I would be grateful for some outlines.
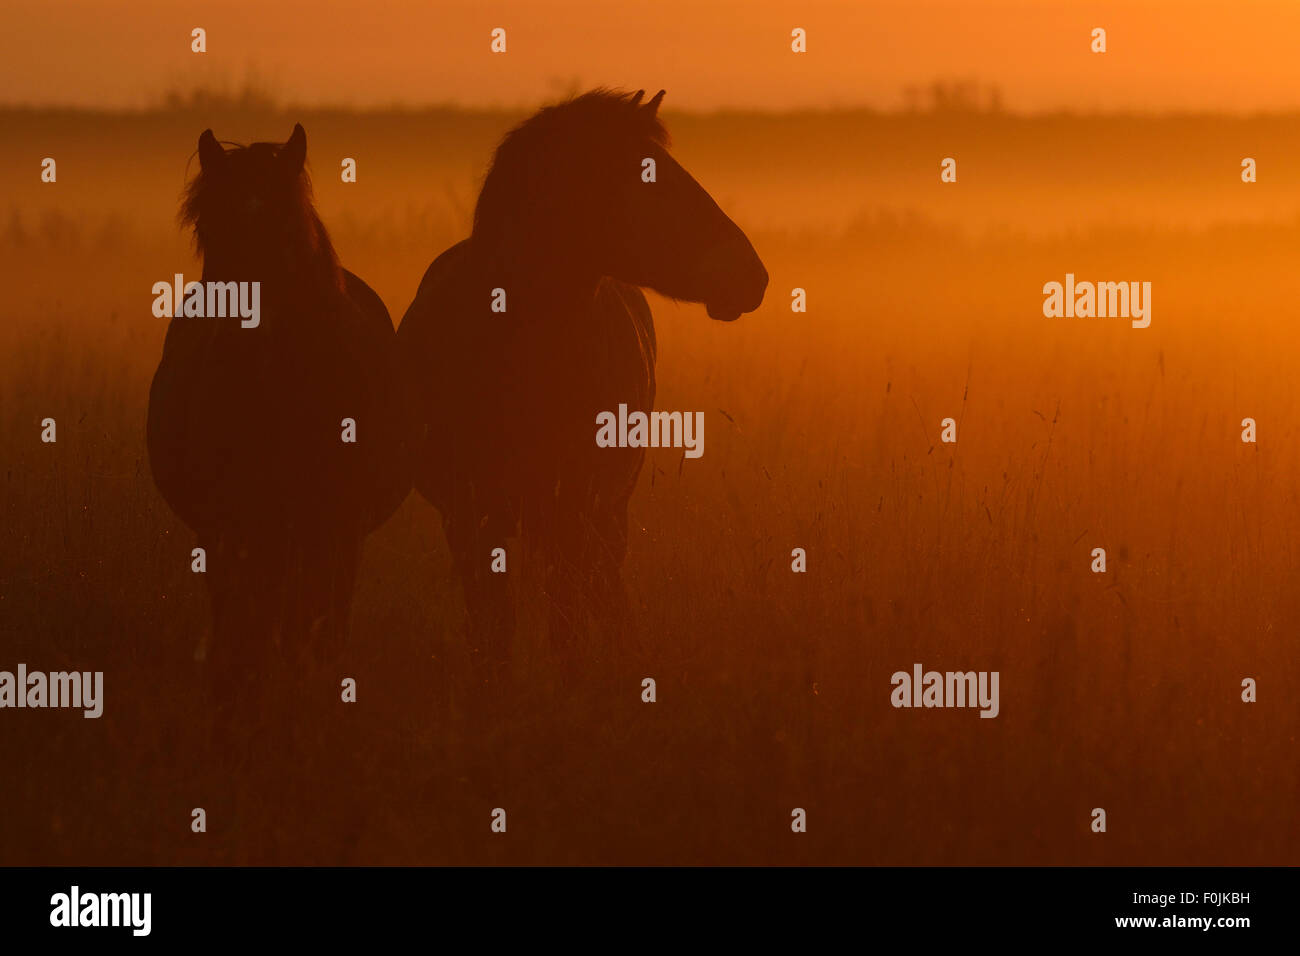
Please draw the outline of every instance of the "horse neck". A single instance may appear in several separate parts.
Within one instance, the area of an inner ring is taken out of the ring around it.
[[[471,247],[476,263],[475,272],[494,287],[506,289],[508,311],[519,316],[563,314],[579,319],[588,313],[602,277],[598,270],[575,264],[572,257],[554,254],[512,254],[498,246],[471,239]]]
[[[202,275],[202,281],[260,281],[263,303],[283,308],[298,303],[319,303],[341,295],[343,286],[341,269],[332,254],[323,248],[304,251],[276,250],[268,254],[252,253],[227,257],[219,253],[205,252]]]

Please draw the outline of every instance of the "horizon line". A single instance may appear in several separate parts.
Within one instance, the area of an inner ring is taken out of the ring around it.
[[[215,110],[273,115],[294,112],[368,115],[438,113],[497,115],[533,111],[568,99],[570,95],[546,96],[527,104],[433,101],[418,103],[396,101],[386,104],[310,103],[280,102],[255,95],[247,100],[219,93],[206,102],[193,97],[187,102],[157,102],[146,105],[92,105],[69,103],[0,102],[0,113],[54,113],[114,116],[141,116]],[[897,106],[885,107],[865,103],[771,108],[737,105],[665,108],[666,113],[688,116],[757,116],[766,117],[857,114],[881,116],[974,116],[1025,119],[1072,117],[1083,118],[1175,118],[1212,117],[1230,119],[1268,119],[1300,116],[1300,106],[1245,109],[1162,107],[1091,107],[1066,105],[1032,109],[974,106],[933,107]]]

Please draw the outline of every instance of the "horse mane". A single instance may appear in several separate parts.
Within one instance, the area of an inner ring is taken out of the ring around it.
[[[284,144],[260,142],[245,145],[221,141],[225,150],[227,175],[214,175],[200,168],[199,172],[185,188],[178,218],[182,227],[192,229],[195,248],[200,255],[205,254],[211,242],[202,232],[201,223],[208,218],[210,211],[224,206],[231,201],[231,187],[237,181],[228,174],[232,161],[238,163],[242,154],[250,158],[273,158],[284,148]],[[292,195],[289,207],[298,225],[290,234],[301,239],[303,258],[318,265],[336,288],[342,291],[345,287],[344,273],[325,226],[316,211],[310,177],[305,166],[292,185]]]
[[[670,144],[667,130],[654,112],[646,110],[640,102],[641,96],[602,87],[543,108],[507,133],[496,150],[475,207],[472,233],[477,237],[485,237],[537,205],[532,191],[538,187],[538,162],[556,141],[566,143],[566,155],[596,156],[621,142],[632,145],[649,141],[666,148]]]

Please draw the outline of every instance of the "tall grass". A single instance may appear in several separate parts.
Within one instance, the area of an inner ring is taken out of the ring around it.
[[[359,684],[358,704],[338,703],[339,673],[318,671],[281,690],[290,722],[248,715],[237,731],[249,745],[231,764],[204,765],[208,716],[197,703],[194,648],[206,627],[206,598],[187,557],[194,541],[153,490],[143,446],[144,403],[165,330],[149,313],[153,281],[198,268],[172,218],[185,160],[206,117],[131,116],[97,163],[60,162],[60,184],[16,192],[0,229],[0,254],[12,277],[1,330],[0,447],[4,452],[0,568],[0,668],[105,670],[106,716],[94,722],[68,712],[6,711],[0,728],[0,863],[392,862],[1295,863],[1297,646],[1297,405],[1289,374],[1296,350],[1286,253],[1300,237],[1290,192],[1266,211],[1247,193],[1238,216],[1209,217],[1180,179],[1144,197],[1142,210],[1050,227],[965,169],[946,213],[936,171],[911,177],[886,171],[952,136],[962,117],[877,118],[872,128],[892,151],[858,163],[862,117],[722,117],[714,140],[700,117],[673,122],[680,157],[747,227],[773,278],[766,304],[734,325],[709,322],[700,307],[653,299],[660,340],[658,407],[706,411],[706,454],[696,461],[653,449],[634,503],[627,580],[638,621],[622,642],[592,640],[577,667],[562,667],[547,648],[532,568],[518,567],[523,613],[510,692],[485,700],[463,664],[463,612],[435,512],[415,495],[367,545],[348,672]],[[510,117],[448,114],[422,118],[322,116],[306,119],[321,208],[345,264],[372,282],[399,319],[431,257],[464,234],[481,165]],[[932,669],[1001,671],[1001,716],[981,721],[973,710],[893,710],[889,675],[918,661]],[[1123,319],[1043,319],[1041,285],[1064,275],[1154,282],[1152,328],[1134,331]],[[1129,121],[1090,120],[1109,139],[1041,188],[1062,210],[1104,206],[1131,160]],[[1006,117],[992,134],[960,127],[973,155],[996,155],[996,134],[1021,144],[1008,163],[1049,152],[1068,126]],[[782,122],[839,144],[796,164],[788,150],[756,170],[753,150]],[[34,115],[13,124],[27,144],[52,131],[77,157],[104,120]],[[281,116],[254,115],[217,132],[234,139],[288,135]],[[332,155],[360,155],[356,194],[334,181]],[[209,809],[209,834],[190,833],[190,808]],[[508,809],[508,836],[488,832],[493,807]],[[808,809],[809,833],[790,833],[791,808]],[[1109,833],[1089,832],[1091,808],[1107,808]],[[1240,420],[1259,421],[1259,444],[1240,442]],[[944,417],[959,420],[957,444],[938,442]],[[1259,703],[1240,702],[1241,678],[1259,681]],[[38,441],[45,416],[58,419],[58,444]],[[1092,547],[1107,549],[1108,573],[1090,573]],[[793,547],[807,549],[808,574],[790,573]],[[789,311],[794,286],[808,290],[809,312]],[[645,676],[658,680],[658,703],[639,700]],[[1217,121],[1203,119],[1193,142],[1213,142]],[[1206,171],[1214,164],[1198,146],[1184,161]],[[782,216],[788,195],[807,195],[811,204]]]

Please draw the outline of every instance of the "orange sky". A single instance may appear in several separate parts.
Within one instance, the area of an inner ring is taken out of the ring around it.
[[[1004,103],[1012,109],[1208,109],[1246,112],[1300,107],[1300,0],[248,0],[0,0],[0,103],[145,106],[170,89],[234,88],[253,74],[278,98],[301,105],[457,102],[479,105],[532,105],[572,86],[666,87],[677,108],[900,105],[904,85],[967,77],[1001,87]],[[797,25],[809,31],[809,53],[799,57],[789,51],[789,31]],[[1087,51],[1093,26],[1107,27],[1110,50],[1102,57]],[[506,55],[489,54],[489,30],[499,26],[509,31]],[[191,28],[208,29],[208,53],[189,52]]]

